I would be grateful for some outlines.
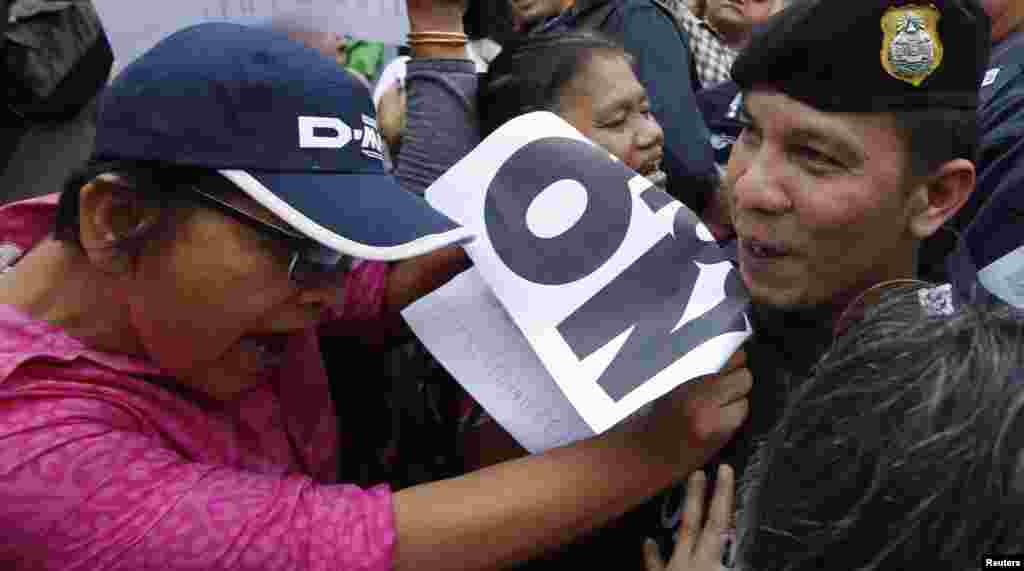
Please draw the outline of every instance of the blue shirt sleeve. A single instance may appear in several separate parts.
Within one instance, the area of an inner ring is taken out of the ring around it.
[[[669,178],[669,190],[677,198],[698,212],[702,209],[716,176],[713,150],[710,145],[708,129],[699,112],[692,86],[688,41],[670,18],[649,0],[629,0],[611,16],[605,27],[605,31],[621,37],[625,50],[635,58],[635,69],[640,81],[648,91],[653,113],[665,132],[665,155],[663,167]]]
[[[466,60],[423,59],[413,58],[407,64],[406,84],[408,92],[406,119],[395,175],[401,187],[422,196],[426,189],[451,167],[469,153],[481,141],[477,119],[476,100],[478,79],[473,62]]]
[[[1024,152],[1024,77],[1020,82],[996,101],[981,115],[981,135],[978,159],[976,188],[955,223],[967,229],[965,235],[972,254],[980,269],[1007,253],[1024,244],[1024,232],[1020,224],[1024,211]]]

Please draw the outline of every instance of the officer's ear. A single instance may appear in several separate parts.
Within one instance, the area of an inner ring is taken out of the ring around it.
[[[976,181],[976,172],[973,163],[965,159],[956,159],[945,163],[930,176],[921,180],[911,189],[908,203],[909,213],[909,230],[916,239],[924,239],[932,235],[955,214],[966,203],[974,189]]]

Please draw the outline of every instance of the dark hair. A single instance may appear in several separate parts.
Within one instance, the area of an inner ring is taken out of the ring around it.
[[[905,143],[910,161],[909,172],[912,180],[924,178],[936,171],[941,165],[949,161],[961,158],[976,162],[979,133],[977,113],[972,109],[934,108],[930,109],[893,111],[892,115],[898,132]]]
[[[885,298],[839,340],[792,399],[777,428],[766,438],[745,478],[740,526],[739,560],[744,567],[761,571],[839,569],[882,570],[976,568],[985,553],[1014,553],[1024,548],[1024,488],[1018,478],[1024,435],[1024,317],[1014,308],[1003,306],[960,307],[952,316],[925,316],[914,292],[899,292]]]
[[[501,43],[511,37],[513,33],[513,18],[509,0],[470,0],[463,18],[465,32],[473,40],[485,38],[490,38]]]
[[[186,198],[185,193],[178,191],[180,184],[197,181],[206,176],[210,176],[213,172],[204,169],[154,162],[132,161],[98,161],[89,163],[72,173],[65,183],[59,199],[54,225],[54,236],[56,240],[81,246],[79,231],[79,196],[82,188],[103,174],[115,173],[138,182],[133,187],[146,200],[165,209],[195,204]],[[126,247],[154,236],[154,232],[160,231],[165,225],[160,224],[143,234],[128,237],[120,246]]]
[[[591,30],[534,35],[505,44],[500,54],[492,61],[479,89],[478,104],[482,134],[486,136],[509,120],[527,112],[542,110],[557,112],[560,91],[596,54],[603,53],[628,57],[620,44]]]

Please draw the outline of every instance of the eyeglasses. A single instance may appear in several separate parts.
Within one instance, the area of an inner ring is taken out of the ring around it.
[[[292,253],[288,267],[288,277],[298,288],[309,288],[321,286],[338,279],[350,270],[353,262],[352,257],[336,252],[292,231],[260,219],[224,201],[202,191],[193,185],[186,186],[203,204],[280,241],[287,243],[292,247]]]

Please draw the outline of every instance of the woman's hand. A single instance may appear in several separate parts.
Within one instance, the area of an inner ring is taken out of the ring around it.
[[[475,570],[510,566],[564,545],[618,517],[707,462],[707,457],[728,440],[746,417],[746,397],[751,387],[750,372],[743,367],[744,357],[740,351],[721,373],[688,382],[658,402],[651,414],[590,439],[484,468],[456,478],[405,489],[394,495],[394,510],[398,536],[395,551],[395,571],[428,569]],[[731,512],[731,494],[725,507],[720,499],[711,511],[718,514]],[[731,492],[732,485],[727,474],[720,485]],[[687,495],[703,502],[703,489]],[[623,465],[631,468],[629,477],[622,477]]]
[[[746,365],[746,355],[741,349],[730,359],[721,372],[687,382],[656,402],[653,412],[642,420],[641,436],[645,450],[658,451],[665,462],[678,466],[677,478],[682,478],[701,466],[730,441],[735,433],[745,421],[749,412],[748,396],[752,388],[752,376]]]
[[[729,465],[719,465],[717,480],[706,523],[703,516],[707,481],[703,471],[696,471],[689,478],[679,536],[674,553],[667,565],[661,558],[656,543],[649,539],[644,543],[643,552],[647,571],[718,571],[722,569],[723,552],[731,523],[734,506],[735,484],[734,472]]]

